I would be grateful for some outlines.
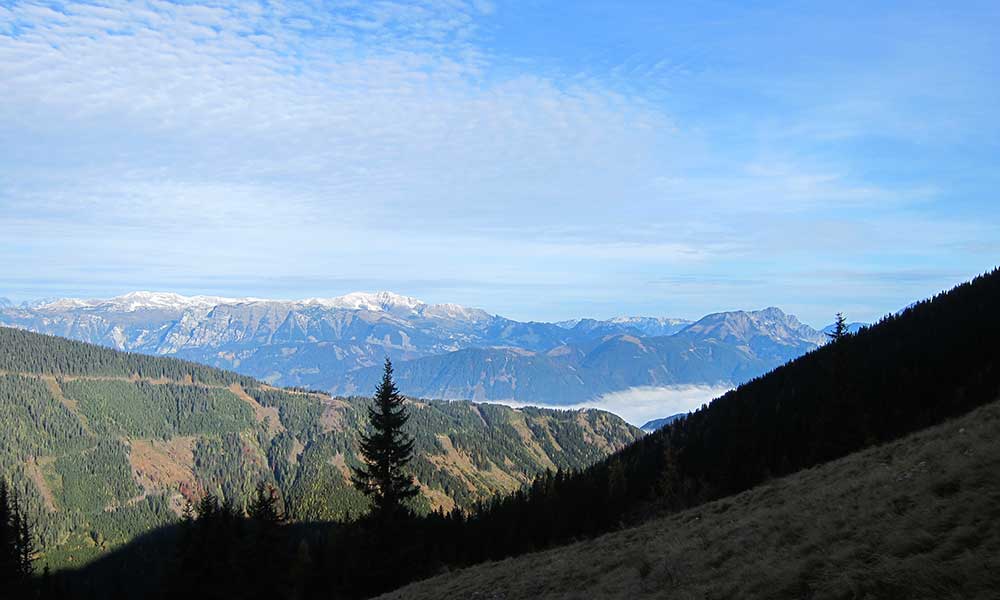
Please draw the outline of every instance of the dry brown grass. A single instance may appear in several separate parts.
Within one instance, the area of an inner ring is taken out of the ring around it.
[[[613,453],[615,450],[608,442],[606,438],[595,431],[588,420],[584,410],[578,411],[575,421],[581,429],[584,441],[588,444],[596,447],[609,454]]]
[[[418,480],[415,481],[421,492],[427,499],[430,504],[430,509],[436,511],[440,509],[447,513],[454,509],[456,505],[455,501],[443,491],[433,488],[427,486]]]
[[[336,431],[342,431],[345,425],[345,412],[352,410],[351,405],[341,399],[328,397],[321,397],[320,400],[324,409],[320,419],[320,425],[321,429],[324,433],[328,433]]]
[[[245,391],[238,383],[231,383],[227,389],[240,399],[249,405],[253,411],[257,423],[268,423],[268,436],[272,437],[285,430],[285,426],[281,423],[279,411],[276,407],[266,407],[262,405]]]
[[[510,424],[518,434],[525,447],[539,462],[542,467],[549,469],[556,470],[557,466],[535,439],[534,434],[527,424],[527,417],[519,410],[515,410],[511,413],[510,420]]]
[[[351,472],[349,467],[346,462],[346,459],[343,453],[339,452],[330,458],[330,463],[336,468],[343,478],[345,482],[351,482]]]
[[[80,422],[82,427],[87,434],[92,434],[87,418],[79,409],[77,401],[66,396],[64,393],[55,376],[49,375],[41,375],[40,378],[45,384],[52,395],[76,417]]]
[[[476,492],[480,487],[485,486],[489,489],[496,489],[504,493],[508,493],[517,489],[525,482],[502,470],[492,463],[485,469],[476,466],[468,452],[455,447],[448,435],[438,434],[436,438],[443,453],[426,455],[426,459],[441,470],[449,472],[465,484],[470,492]]]
[[[383,596],[404,599],[643,598],[711,599],[734,598],[899,599],[1000,598],[1000,402],[994,402],[965,416],[888,445],[877,447],[760,486],[750,491],[628,529],[564,547],[444,574]]]
[[[59,512],[54,496],[40,468],[38,463],[34,457],[29,457],[25,464],[25,471],[28,476],[35,486],[43,500],[43,504],[48,512]]]
[[[146,493],[152,493],[178,489],[189,490],[197,489],[198,485],[194,470],[194,457],[193,452],[197,439],[192,436],[179,436],[166,441],[133,439],[128,441],[130,448],[129,458],[133,471],[134,477]]]

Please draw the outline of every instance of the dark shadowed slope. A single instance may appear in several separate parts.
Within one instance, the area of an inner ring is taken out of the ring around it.
[[[382,598],[416,600],[448,598],[518,599],[635,598],[719,599],[728,598],[819,598],[994,599],[1000,583],[1000,402],[994,402],[962,417],[894,442],[765,484],[743,493],[586,542],[457,571],[405,587]]]

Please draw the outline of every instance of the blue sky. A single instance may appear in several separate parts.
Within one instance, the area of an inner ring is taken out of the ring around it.
[[[70,3],[0,2],[0,295],[19,300],[50,296],[109,296],[136,289],[290,298],[379,289],[476,306],[522,320],[641,314],[693,317],[719,310],[777,305],[818,326],[842,309],[853,320],[869,320],[992,268],[1000,255],[1000,34],[1000,3],[928,3],[573,2],[428,0],[423,2],[226,2]]]

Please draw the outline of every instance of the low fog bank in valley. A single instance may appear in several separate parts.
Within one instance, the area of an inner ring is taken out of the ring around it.
[[[606,394],[594,400],[571,405],[556,405],[510,401],[492,401],[516,408],[528,406],[566,410],[575,410],[585,408],[593,408],[607,411],[616,414],[628,422],[638,427],[651,420],[694,410],[734,388],[724,385],[679,385],[662,387],[650,386],[635,387],[624,390]]]

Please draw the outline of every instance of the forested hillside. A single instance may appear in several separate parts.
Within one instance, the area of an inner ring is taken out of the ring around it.
[[[324,521],[362,514],[368,503],[347,481],[348,467],[356,463],[356,439],[363,426],[366,397],[334,398],[319,393],[273,388],[244,376],[174,359],[130,354],[59,338],[0,327],[0,472],[11,480],[33,520],[41,550],[40,563],[56,567],[80,564],[155,527],[176,522],[186,501],[211,493],[242,506],[260,481],[276,485],[290,519]],[[415,506],[418,511],[467,507],[498,492],[512,492],[544,470],[577,468],[593,463],[642,434],[613,415],[597,411],[562,412],[454,402],[416,401],[410,402],[417,457],[411,465],[423,492]]]

